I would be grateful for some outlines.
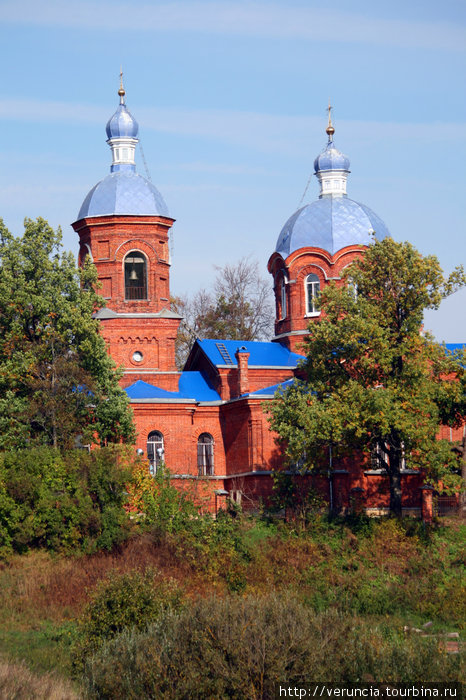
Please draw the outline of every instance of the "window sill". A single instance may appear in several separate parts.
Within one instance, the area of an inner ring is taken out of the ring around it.
[[[306,313],[304,316],[305,318],[309,318],[316,317],[320,316],[321,312],[319,311],[315,312]]]

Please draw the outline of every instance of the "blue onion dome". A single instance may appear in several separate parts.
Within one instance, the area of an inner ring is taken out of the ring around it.
[[[116,111],[106,124],[106,131],[108,139],[125,137],[132,138],[137,138],[139,127],[137,122],[131,114],[124,103],[120,103]]]
[[[106,131],[108,139],[117,138],[137,138],[139,127],[137,122],[126,107],[125,100],[125,91],[123,85],[123,75],[121,71],[120,76],[120,87],[118,91],[118,94],[120,98],[120,103],[116,111],[106,124]]]
[[[315,158],[314,167],[315,172],[330,170],[340,170],[349,171],[350,161],[348,157],[335,148],[333,141],[330,139],[324,151]]]
[[[300,209],[291,216],[285,224],[279,236],[275,250],[285,259],[293,252],[303,247],[316,247],[324,249],[333,255],[339,250],[350,245],[360,245],[369,246],[373,241],[373,233],[380,240],[390,235],[385,223],[368,207],[346,197],[325,196]]]

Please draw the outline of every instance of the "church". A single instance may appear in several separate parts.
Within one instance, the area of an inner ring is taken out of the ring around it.
[[[79,263],[89,256],[96,266],[102,294],[108,304],[96,313],[110,355],[123,370],[122,382],[133,408],[137,435],[137,448],[142,451],[152,472],[164,461],[173,481],[204,508],[215,512],[228,498],[248,510],[271,495],[273,470],[283,465],[283,456],[269,427],[264,404],[273,400],[277,388],[293,381],[299,371],[300,347],[309,323],[318,321],[320,313],[315,302],[321,289],[331,281],[340,281],[342,270],[365,251],[375,232],[378,239],[389,235],[385,224],[372,210],[346,196],[350,160],[334,146],[334,130],[329,113],[326,145],[313,164],[320,187],[320,198],[292,214],[282,229],[268,263],[275,296],[275,336],[268,342],[196,339],[182,372],[175,366],[175,342],[181,317],[171,310],[169,235],[174,222],[158,189],[136,171],[135,152],[138,141],[138,124],[126,106],[124,87],[120,84],[118,108],[105,126],[112,159],[109,174],[92,188],[84,200],[73,227],[79,238]],[[311,482],[334,508],[345,509],[357,498],[363,498],[366,511],[375,514],[388,512],[389,497],[387,477],[381,469],[349,461],[331,464],[325,474],[300,478]],[[403,508],[405,513],[420,514],[422,477],[416,470],[403,470]]]

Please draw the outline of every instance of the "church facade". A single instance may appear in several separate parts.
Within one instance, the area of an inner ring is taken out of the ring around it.
[[[126,107],[124,89],[120,85],[118,108],[107,124],[107,141],[112,153],[111,173],[91,189],[83,203],[73,227],[79,237],[79,262],[89,255],[96,266],[107,306],[96,313],[109,353],[123,370],[122,383],[133,407],[137,434],[137,448],[143,451],[152,472],[164,461],[175,483],[198,501],[201,506],[212,511],[224,504],[226,497],[251,509],[271,495],[273,470],[283,466],[283,455],[268,424],[265,407],[280,385],[286,386],[299,373],[300,347],[309,322],[318,322],[320,312],[315,303],[321,289],[332,280],[338,282],[344,269],[370,245],[374,231],[379,238],[389,235],[384,223],[367,207],[352,200],[345,194],[350,162],[333,144],[334,130],[329,117],[326,147],[313,163],[321,191],[318,199],[294,213],[284,225],[267,267],[272,277],[276,304],[275,337],[269,342],[197,339],[181,372],[175,366],[175,341],[181,317],[171,310],[169,236],[173,222],[162,197],[154,185],[136,172],[135,153],[139,125]],[[357,498],[363,498],[367,512],[384,513],[389,507],[388,479],[382,471],[360,460],[331,463],[320,475],[297,477],[313,485],[336,508],[346,509]],[[420,473],[406,469],[403,475],[403,505],[406,512],[420,512]]]

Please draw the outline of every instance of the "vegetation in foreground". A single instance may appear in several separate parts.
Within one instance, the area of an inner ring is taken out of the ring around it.
[[[162,522],[147,524],[145,533],[138,526],[128,539],[112,551],[69,557],[38,550],[8,558],[0,569],[0,604],[3,623],[0,635],[0,653],[13,659],[23,659],[34,672],[58,672],[93,697],[113,697],[115,677],[126,671],[140,697],[151,692],[157,697],[269,697],[271,679],[282,673],[283,658],[292,655],[289,678],[309,678],[302,669],[306,663],[319,678],[342,680],[414,680],[454,680],[462,677],[461,655],[447,655],[440,637],[425,638],[415,632],[406,633],[403,627],[420,628],[430,621],[429,634],[460,631],[466,619],[464,569],[465,526],[459,520],[427,527],[418,522],[356,518],[330,520],[314,512],[305,523],[283,523],[269,519],[222,516],[215,522],[209,517],[180,517],[175,530]],[[258,678],[254,664],[244,662],[241,630],[263,645],[264,673]],[[129,691],[120,697],[137,697]]]

